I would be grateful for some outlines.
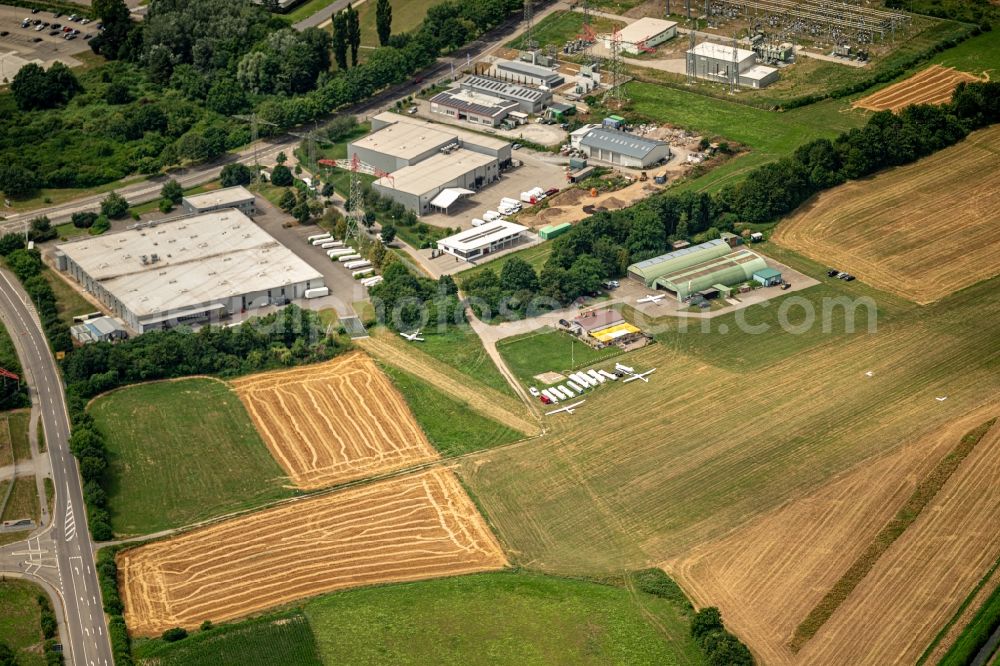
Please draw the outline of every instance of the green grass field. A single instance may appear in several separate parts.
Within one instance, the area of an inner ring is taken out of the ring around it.
[[[547,386],[541,381],[534,379],[535,375],[550,372],[567,373],[589,366],[601,360],[620,355],[620,350],[615,347],[597,350],[583,343],[568,333],[545,327],[534,332],[501,340],[498,344],[498,349],[512,372],[518,377],[525,386]]]
[[[34,475],[15,477],[14,486],[0,520],[15,520],[27,518],[35,520],[37,525],[39,518],[39,502]]]
[[[207,632],[196,632],[180,642],[168,643],[158,639],[138,641],[134,644],[133,652],[138,666],[277,666],[322,666],[313,633],[308,622],[301,612],[294,611],[214,628]]]
[[[392,34],[399,34],[410,31],[419,26],[430,7],[440,4],[445,0],[389,0],[392,7]],[[362,46],[378,47],[379,43],[376,28],[376,0],[366,0],[357,6],[362,36]]]
[[[577,38],[582,32],[584,17],[582,13],[569,11],[551,13],[541,21],[534,25],[532,35],[535,42],[542,47],[553,45],[560,48],[568,41]],[[616,27],[623,27],[626,23],[611,20],[604,17],[594,16],[591,22],[592,27],[597,34],[611,32]],[[524,44],[523,36],[508,43],[509,48],[522,48]]]
[[[110,454],[110,481],[107,488],[113,528],[118,535],[144,534],[179,526],[295,494],[281,469],[270,455],[236,394],[221,382],[200,377],[173,382],[160,382],[134,386],[97,398],[89,408],[106,441]]]
[[[428,330],[422,332],[423,342],[417,344],[416,348],[477,382],[513,397],[513,391],[483,347],[479,337],[466,325],[461,326],[449,326],[444,331]]]
[[[987,72],[994,81],[1000,71],[1000,32],[994,30],[970,39],[957,46],[942,53],[934,58],[933,62],[979,75]]]
[[[2,580],[0,584],[0,640],[16,652],[17,666],[44,666],[45,659],[42,653],[43,638],[40,626],[40,611],[36,598],[42,592],[41,588],[27,582],[16,580]]]
[[[940,662],[938,666],[964,666],[970,664],[979,651],[1000,624],[1000,588],[996,588],[976,613],[970,623],[966,626]]]
[[[316,635],[325,664],[540,664],[703,664],[701,653],[689,636],[686,622],[670,601],[617,587],[527,573],[493,573],[342,592],[310,602],[305,610]]]
[[[517,441],[523,438],[522,434],[499,423],[478,414],[466,405],[444,394],[429,384],[407,373],[387,365],[381,365],[382,369],[401,393],[430,442],[443,456],[451,456],[489,448]]]
[[[30,412],[26,410],[7,413],[5,417],[9,429],[14,456],[18,462],[30,460],[32,458],[31,454],[30,443],[28,439],[28,432]]]
[[[73,318],[80,315],[92,313],[100,309],[83,297],[76,289],[60,276],[56,274],[54,270],[46,268],[42,271],[42,275],[52,288],[56,298],[58,312],[61,320],[69,325],[73,325]]]

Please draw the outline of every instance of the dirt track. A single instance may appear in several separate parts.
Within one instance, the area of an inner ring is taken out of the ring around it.
[[[720,606],[729,628],[740,636],[764,664],[860,663],[857,658],[841,659],[839,653],[852,641],[846,633],[830,643],[830,653],[814,654],[811,642],[796,656],[788,646],[797,625],[801,622],[911,494],[915,486],[967,432],[1000,413],[1000,406],[995,403],[978,409],[874,462],[864,463],[807,496],[786,505],[721,540],[697,547],[688,555],[663,565],[699,604]],[[903,621],[897,611],[915,620],[930,617],[918,608],[890,611],[879,606],[897,601],[878,592],[865,596],[865,622],[876,624],[875,618],[884,618],[885,624]],[[902,633],[893,640],[883,636],[888,654],[899,645]],[[828,622],[829,628],[837,624],[842,608]],[[912,574],[913,563],[896,563]],[[958,530],[966,521],[957,519],[951,526]],[[959,602],[971,588],[975,580],[962,590]],[[917,656],[931,640],[929,636],[916,652]],[[897,543],[882,559],[887,559],[896,551]],[[859,595],[860,585],[844,605]],[[956,478],[967,467],[968,461],[955,474]],[[884,654],[882,664],[893,661]],[[928,505],[921,517],[934,509]],[[815,641],[828,630],[824,627]]]
[[[414,419],[402,397],[366,354],[351,353],[323,364],[255,375],[233,381],[233,386],[275,458],[300,488],[314,489],[439,458]]]
[[[790,219],[780,223],[773,238],[777,242],[827,264],[852,273],[879,288],[897,294],[921,304],[927,304],[1000,272],[1000,234],[995,233],[996,220],[1000,218],[1000,126],[974,133],[963,142],[913,164],[891,170],[870,179],[851,182],[821,194]]]
[[[359,345],[381,361],[410,373],[431,384],[443,392],[460,401],[468,404],[472,409],[509,427],[531,436],[539,434],[539,426],[511,410],[519,408],[520,404],[494,390],[480,386],[473,388],[469,386],[469,382],[455,378],[457,371],[446,371],[442,365],[427,361],[419,354],[408,353],[394,344],[377,336],[356,341]]]
[[[900,82],[887,87],[855,102],[852,106],[875,111],[886,110],[897,111],[911,104],[942,104],[951,100],[954,90],[959,83],[980,80],[973,75],[938,65],[933,65]]]
[[[241,617],[291,601],[347,587],[430,578],[503,568],[507,564],[500,547],[451,471],[436,468],[426,472],[349,489],[227,521],[121,553],[118,557],[120,583],[127,624],[134,635],[153,636],[172,626],[194,628],[207,619],[217,622]]]

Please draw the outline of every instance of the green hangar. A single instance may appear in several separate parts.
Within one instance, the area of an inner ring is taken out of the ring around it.
[[[723,285],[732,285],[751,280],[756,272],[765,271],[768,267],[763,257],[745,248],[734,251],[724,240],[717,239],[630,265],[628,269],[629,277],[643,283],[646,287],[668,292],[682,302],[699,291]]]

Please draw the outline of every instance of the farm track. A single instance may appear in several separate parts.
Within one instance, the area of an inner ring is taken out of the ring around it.
[[[470,381],[455,377],[459,374],[434,361],[426,359],[423,354],[409,354],[392,343],[375,336],[357,341],[358,345],[378,359],[402,370],[408,372],[429,383],[446,394],[461,402],[466,403],[472,409],[481,414],[530,436],[538,435],[540,431],[538,424],[528,420],[518,412],[524,411],[523,405],[487,387],[479,386],[470,386]]]
[[[1000,437],[1000,427],[994,425],[913,524],[893,545],[820,631],[800,652],[803,663],[827,664],[840,663],[867,664],[914,663],[940,627],[950,617],[1000,553]]]
[[[1000,235],[992,232],[1000,215],[1000,126],[971,134],[964,142],[910,165],[897,168],[869,179],[842,185],[819,196],[778,227],[773,240],[819,261],[842,269],[879,288],[925,305],[1000,272]]]
[[[414,419],[402,397],[368,356],[362,353],[349,353],[326,363],[249,376],[231,382],[271,452],[299,488],[311,490],[433,460],[439,457]]]
[[[900,82],[887,87],[855,102],[852,107],[876,111],[886,110],[897,111],[911,104],[943,104],[950,101],[955,89],[960,82],[980,81],[976,76],[939,65],[933,65]]]
[[[245,616],[277,605],[347,587],[423,579],[504,568],[507,562],[498,544],[451,471],[436,469],[417,474],[365,485],[222,522],[169,539],[122,552],[118,557],[120,582],[127,623],[134,635],[151,636],[175,625],[193,629],[206,619],[218,622]]]
[[[798,656],[788,647],[796,628],[911,495],[915,487],[957,443],[964,434],[1000,413],[1000,403],[994,402],[977,409],[873,461],[865,461],[806,496],[789,503],[720,540],[702,544],[683,557],[664,563],[665,567],[700,605],[718,605],[722,611],[728,627],[748,643],[763,664],[817,663],[856,663],[850,660],[837,662],[833,654],[828,662],[816,657],[803,658],[809,650],[809,642]],[[872,614],[868,619],[883,617],[890,622],[894,616]]]

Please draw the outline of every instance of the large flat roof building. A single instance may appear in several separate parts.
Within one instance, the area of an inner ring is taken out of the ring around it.
[[[186,213],[197,214],[206,213],[231,208],[236,208],[248,216],[256,215],[255,195],[242,186],[235,186],[212,191],[196,195],[186,196],[182,198],[182,208]]]
[[[493,71],[501,79],[517,83],[539,86],[544,86],[550,90],[564,84],[566,78],[554,69],[516,60],[496,60],[493,65]]]
[[[698,44],[693,48],[688,50],[686,55],[687,61],[686,66],[688,72],[698,78],[725,83],[731,82],[735,72],[738,77],[738,84],[745,87],[762,88],[778,79],[778,69],[757,64],[757,55],[752,51],[707,41]]]
[[[228,209],[61,244],[57,248],[57,265],[93,294],[131,328],[140,333],[153,329],[214,320],[246,310],[304,297],[307,289],[324,286],[322,275],[236,209]]]
[[[646,168],[670,157],[669,144],[663,141],[640,137],[623,131],[600,128],[593,128],[578,140],[580,148],[592,159],[631,168]]]
[[[374,182],[373,188],[381,194],[393,199],[419,215],[430,212],[432,199],[444,189],[455,188],[477,190],[499,178],[500,170],[511,163],[511,144],[500,139],[475,133],[448,125],[438,125],[406,115],[386,112],[372,118],[373,133],[348,145],[348,156],[357,154],[360,160],[391,174],[391,178],[384,177]]]
[[[438,241],[438,248],[461,259],[468,261],[496,252],[512,245],[522,238],[528,227],[519,224],[503,221],[496,221],[466,230]]]
[[[637,20],[618,30],[618,36],[620,48],[624,53],[639,54],[646,48],[652,48],[673,38],[677,33],[677,23],[657,18],[645,17]],[[610,49],[613,37],[609,35],[604,38],[606,48]]]
[[[462,120],[473,124],[497,127],[511,112],[519,110],[519,104],[515,101],[508,100],[472,90],[466,89],[452,89],[440,93],[430,99],[430,108],[432,113],[439,113],[457,120]]]
[[[711,288],[716,285],[728,286],[751,280],[753,275],[768,268],[764,258],[750,250],[744,248],[661,276],[654,280],[654,288],[665,291],[682,301],[700,291]]]
[[[544,90],[519,85],[484,76],[467,76],[459,84],[462,89],[478,92],[518,103],[520,111],[524,113],[539,113],[546,107],[552,103],[552,94],[550,90]]]

